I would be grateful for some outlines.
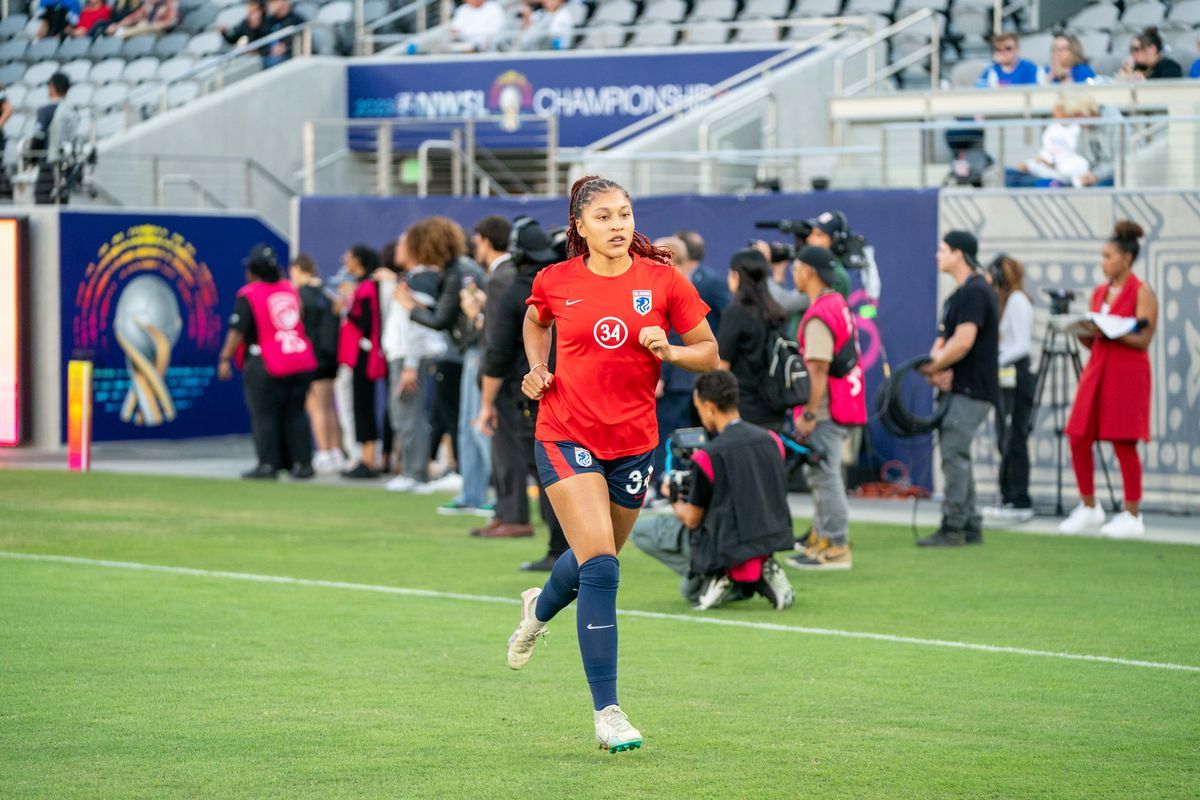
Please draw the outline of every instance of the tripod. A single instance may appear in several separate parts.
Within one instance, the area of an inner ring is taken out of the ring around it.
[[[1035,420],[1042,405],[1046,384],[1050,385],[1051,401],[1049,407],[1052,414],[1056,444],[1057,483],[1055,514],[1064,515],[1064,509],[1062,501],[1065,427],[1070,406],[1069,391],[1070,369],[1077,385],[1082,368],[1078,342],[1073,335],[1058,330],[1050,320],[1047,326],[1037,370],[1035,392],[1031,414]],[[1106,461],[1101,456],[1100,460],[1113,508],[1117,507],[1115,493]]]

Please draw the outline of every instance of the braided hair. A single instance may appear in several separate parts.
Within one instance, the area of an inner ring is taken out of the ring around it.
[[[577,229],[576,220],[580,219],[583,211],[597,194],[612,190],[620,191],[626,198],[630,199],[627,191],[614,181],[596,176],[585,176],[574,183],[571,189],[570,196],[567,250],[567,258],[572,258],[589,252],[586,241]],[[667,248],[654,246],[648,237],[635,230],[630,244],[629,253],[669,266],[673,263],[673,253]]]

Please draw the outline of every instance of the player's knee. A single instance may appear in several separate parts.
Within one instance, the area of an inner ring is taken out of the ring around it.
[[[580,583],[600,589],[616,590],[619,584],[619,562],[615,555],[606,553],[594,556],[583,563],[580,567]]]

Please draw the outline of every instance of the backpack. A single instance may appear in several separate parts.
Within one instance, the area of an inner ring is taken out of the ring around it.
[[[762,394],[767,405],[774,413],[787,413],[790,409],[808,402],[810,390],[809,374],[797,342],[787,337],[782,326],[767,331],[765,360],[766,372],[762,385]]]

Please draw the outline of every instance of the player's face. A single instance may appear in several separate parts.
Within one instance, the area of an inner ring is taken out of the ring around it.
[[[610,190],[595,195],[576,221],[577,231],[586,240],[590,253],[611,259],[617,259],[627,255],[634,233],[634,217],[629,199],[621,190]]]
[[[1102,248],[1102,270],[1105,277],[1111,280],[1124,271],[1130,262],[1127,255],[1120,250],[1114,243],[1105,243]]]

